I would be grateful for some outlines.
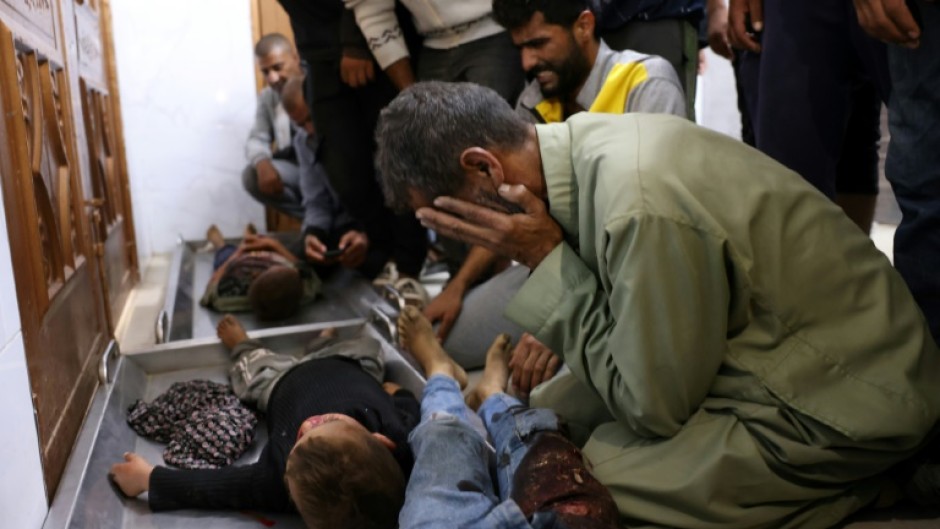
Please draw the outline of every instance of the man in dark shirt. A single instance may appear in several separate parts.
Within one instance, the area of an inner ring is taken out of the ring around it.
[[[319,156],[331,185],[350,214],[363,224],[365,232],[373,244],[388,244],[392,258],[401,274],[417,278],[422,267],[427,251],[427,233],[412,215],[396,215],[385,206],[377,180],[373,161],[374,143],[373,134],[379,112],[398,92],[383,72],[375,73],[377,67],[351,12],[345,9],[342,0],[278,0],[289,16],[298,51],[308,67],[306,98],[311,111],[314,127],[320,140]]]

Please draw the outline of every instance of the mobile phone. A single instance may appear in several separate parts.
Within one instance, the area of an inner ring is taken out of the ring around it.
[[[345,249],[343,248],[334,248],[336,249],[331,249],[324,252],[324,258],[329,259],[333,258],[338,257],[344,253]]]

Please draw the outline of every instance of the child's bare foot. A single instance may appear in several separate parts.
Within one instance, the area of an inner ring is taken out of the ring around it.
[[[245,236],[252,235],[257,235],[257,230],[254,224],[250,222],[246,224],[244,234]]]
[[[463,368],[454,362],[441,347],[437,340],[429,321],[420,310],[412,306],[406,306],[402,311],[398,320],[398,328],[401,345],[412,353],[421,365],[427,377],[437,374],[443,374],[455,379],[462,389],[467,385],[467,375]]]
[[[487,398],[495,394],[504,392],[509,379],[509,369],[508,364],[511,351],[511,338],[506,334],[499,334],[487,351],[484,371],[478,384],[469,391],[465,399],[466,404],[473,410],[477,410]]]
[[[225,244],[224,236],[222,234],[219,228],[214,224],[213,224],[207,229],[206,236],[207,239],[214,249],[218,249],[224,246]]]
[[[222,319],[217,326],[217,335],[225,346],[230,350],[240,343],[248,339],[248,335],[242,325],[235,317],[230,314],[226,314]]]

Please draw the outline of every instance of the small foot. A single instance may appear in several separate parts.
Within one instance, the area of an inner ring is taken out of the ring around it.
[[[487,398],[495,394],[504,392],[509,379],[509,369],[508,364],[511,351],[511,338],[506,334],[499,334],[487,351],[484,371],[479,382],[468,393],[465,400],[467,405],[473,410],[477,410]]]
[[[225,245],[224,237],[221,232],[219,228],[213,223],[207,230],[206,234],[206,238],[214,249],[218,249]]]
[[[240,343],[248,339],[248,336],[244,328],[238,320],[230,314],[226,314],[219,323],[217,327],[217,335],[225,346],[230,350]]]
[[[420,310],[412,306],[406,306],[399,315],[398,326],[401,346],[413,354],[424,370],[427,377],[437,374],[443,374],[455,379],[462,389],[467,386],[467,375],[463,368],[453,361],[442,348],[438,342],[429,321]]]

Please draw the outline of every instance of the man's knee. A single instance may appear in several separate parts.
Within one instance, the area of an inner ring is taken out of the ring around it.
[[[251,195],[256,198],[260,196],[260,190],[258,186],[258,178],[256,169],[253,164],[248,164],[242,172],[242,183],[245,190]]]

